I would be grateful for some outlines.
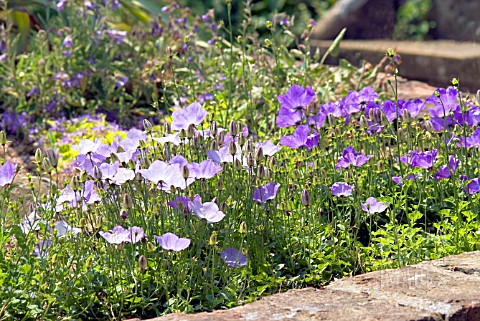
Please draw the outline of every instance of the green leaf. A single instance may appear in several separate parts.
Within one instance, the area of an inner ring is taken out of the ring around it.
[[[323,65],[326,59],[329,55],[336,56],[338,55],[340,43],[343,38],[346,31],[346,28],[343,28],[332,43],[323,56],[320,62],[320,64],[322,64]]]

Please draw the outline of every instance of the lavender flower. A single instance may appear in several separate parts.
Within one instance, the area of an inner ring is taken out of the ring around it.
[[[194,199],[189,205],[192,210],[196,216],[200,219],[205,219],[209,223],[216,223],[221,221],[226,215],[221,211],[219,209],[216,203],[212,202],[208,202],[202,203],[200,197],[194,197]]]
[[[467,185],[465,189],[464,187],[464,191],[471,195],[474,194],[478,193],[480,190],[480,178],[474,178],[476,179],[472,179]]]
[[[136,243],[142,240],[145,236],[144,230],[141,228],[136,226],[125,229],[120,225],[114,227],[111,231],[107,232],[100,231],[99,233],[107,242],[111,244],[132,243]]]
[[[267,183],[265,186],[258,188],[257,187],[254,191],[252,200],[256,201],[256,202],[261,204],[265,204],[267,201],[272,200],[276,197],[280,184],[276,184],[275,182],[269,182],[271,183]]]
[[[234,248],[227,248],[223,251],[221,251],[221,256],[225,263],[230,266],[235,268],[239,268],[245,266],[247,262],[247,260],[244,254],[240,251]]]
[[[312,135],[308,135],[310,131],[309,126],[305,125],[299,125],[295,130],[293,136],[285,136],[281,137],[280,143],[285,146],[292,148],[298,148],[305,147],[310,150],[314,147],[318,145],[319,134],[315,131]]]
[[[62,45],[66,48],[72,48],[74,44],[73,43],[72,37],[71,35],[67,35],[64,39],[62,43]]]
[[[388,204],[381,202],[377,201],[377,199],[373,197],[369,197],[363,205],[362,203],[362,210],[370,214],[380,213],[387,209],[388,208]]]
[[[262,148],[263,152],[263,155],[268,156],[272,156],[277,153],[280,149],[281,147],[277,145],[275,145],[269,140],[264,141],[266,142],[259,142],[255,145],[255,149],[256,151],[261,148]]]
[[[174,111],[172,114],[172,119],[171,130],[180,130],[182,129],[187,130],[190,125],[196,126],[202,123],[204,119],[208,116],[206,111],[202,109],[201,105],[197,101],[188,106],[187,108]]]
[[[162,248],[167,251],[179,252],[185,249],[190,245],[191,241],[190,239],[186,238],[180,238],[176,235],[172,233],[166,233],[161,236],[156,236],[155,234],[155,237]]]
[[[400,159],[401,162],[405,164],[409,165],[412,167],[416,167],[424,169],[429,169],[433,167],[433,163],[435,160],[437,154],[437,150],[435,149],[430,150],[432,151],[419,152],[418,150],[414,151],[409,151],[409,152],[406,156],[402,156]]]
[[[218,151],[214,150],[209,150],[207,154],[210,159],[219,164],[224,163],[230,163],[234,161],[234,159],[240,159],[241,155],[241,151],[239,147],[237,145],[237,150],[236,154],[232,156],[231,152],[230,154],[229,146],[221,147]]]
[[[0,167],[0,187],[11,184],[12,183],[16,173],[17,165],[8,161],[4,163],[2,167]]]
[[[344,149],[342,156],[338,161],[336,167],[338,169],[343,168],[347,168],[351,165],[355,167],[359,167],[363,165],[370,159],[371,155],[367,155],[367,156],[359,152],[355,152],[354,148],[351,146],[349,147]]]
[[[127,237],[127,230],[126,230],[121,226],[115,226],[111,231],[107,232],[100,231],[99,233],[108,243],[113,244],[120,244],[124,242],[128,242],[129,240]]]
[[[211,160],[205,160],[198,164],[196,163],[191,163],[188,167],[190,171],[190,176],[195,178],[196,179],[209,179],[213,177],[222,170],[222,166],[217,165],[216,163]]]
[[[122,43],[125,38],[128,32],[124,31],[108,30],[107,33],[108,37],[116,41],[116,44],[119,45]]]
[[[311,87],[305,88],[295,84],[290,87],[286,94],[278,95],[278,100],[282,108],[284,108],[294,112],[300,110],[305,110],[310,103],[314,101],[316,97],[315,93]]]
[[[460,111],[460,106],[456,103],[458,95],[458,91],[452,87],[447,88],[449,89],[440,88],[436,90],[439,94],[439,98],[435,94],[426,100],[427,104],[428,103],[434,104],[429,110],[430,116],[438,118],[442,118],[442,119],[450,114],[450,112],[456,112]]]
[[[122,88],[128,83],[129,79],[130,78],[126,76],[122,76],[117,80],[116,85],[117,89],[121,89]]]
[[[353,191],[354,187],[353,185],[348,185],[347,183],[339,182],[335,182],[330,188],[331,191],[334,196],[340,197],[342,196],[347,197],[351,195]]]

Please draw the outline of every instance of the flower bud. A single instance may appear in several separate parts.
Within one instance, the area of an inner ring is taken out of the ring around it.
[[[132,197],[131,198],[130,194],[124,194],[123,200],[123,204],[126,209],[130,209],[133,208],[134,205]]]
[[[217,135],[218,131],[217,123],[216,121],[212,121],[210,124],[210,134],[215,137]]]
[[[213,231],[213,232],[209,239],[209,245],[211,246],[215,246],[217,243],[217,235],[216,231]]]
[[[224,213],[226,213],[228,210],[228,206],[226,202],[225,201],[221,203],[219,207],[219,210],[223,212]]]
[[[35,160],[37,164],[41,164],[43,159],[43,154],[40,148],[37,148],[35,154]]]
[[[242,234],[246,234],[247,232],[247,225],[245,221],[242,221],[239,228],[239,233]]]
[[[42,169],[47,173],[51,173],[52,169],[52,166],[49,159],[46,157],[44,157],[42,163]]]
[[[262,161],[263,157],[263,148],[261,147],[259,147],[256,152],[255,155],[255,160],[258,164],[259,163]]]
[[[195,133],[195,126],[192,124],[190,124],[187,129],[187,137],[189,138],[193,138]]]
[[[246,149],[245,147],[246,152],[254,152],[253,144],[251,140],[249,138],[246,143]]]
[[[311,203],[310,202],[310,195],[309,191],[305,190],[302,190],[301,196],[301,200],[302,204],[306,207],[309,207]]]
[[[140,271],[142,271],[146,270],[147,266],[147,260],[145,256],[143,255],[142,254],[139,258],[138,264]]]
[[[260,165],[257,170],[257,176],[258,178],[262,178],[265,177],[265,167],[262,165]]]
[[[85,183],[88,179],[89,177],[89,173],[88,175],[87,171],[83,170],[82,171],[80,174],[80,181],[81,183]]]
[[[150,133],[152,130],[153,126],[149,120],[145,119],[143,121],[143,125],[146,133]]]
[[[3,131],[0,131],[0,145],[5,146],[7,141],[6,135],[5,131],[1,130]]]
[[[368,126],[368,121],[366,117],[364,116],[366,115],[361,115],[360,118],[359,123],[361,128],[367,128]]]
[[[406,123],[411,123],[412,119],[412,117],[410,111],[406,109],[404,109],[403,112],[403,117]]]
[[[243,168],[241,161],[237,158],[235,158],[234,164],[234,168],[238,170],[242,170]]]
[[[229,127],[229,131],[231,136],[233,137],[237,136],[238,133],[237,128],[238,130],[237,126],[237,123],[235,121],[231,121]]]
[[[379,160],[377,164],[377,168],[379,172],[383,172],[385,168],[384,163],[382,160]]]
[[[221,179],[219,179],[217,183],[217,189],[218,191],[222,191],[224,187],[223,180]]]
[[[164,133],[166,134],[170,134],[171,132],[171,127],[169,123],[165,123],[164,126]]]
[[[276,157],[274,156],[270,156],[268,160],[267,164],[270,169],[274,169],[277,164]]]
[[[189,171],[189,167],[188,169],[187,165],[184,165],[182,168],[182,177],[186,180],[188,179],[190,174]]]
[[[333,127],[334,126],[336,125],[336,119],[334,115],[330,113],[330,114],[327,115],[327,120],[329,125]]]
[[[251,152],[250,151],[247,155],[246,162],[247,162],[247,166],[251,168],[255,166],[254,158]]]
[[[246,140],[246,138],[242,135],[244,134],[242,134],[238,136],[238,143],[241,147],[242,146],[245,144]]]
[[[155,246],[150,241],[148,242],[147,243],[147,249],[150,253],[151,252],[155,250]]]
[[[202,145],[203,140],[203,136],[198,132],[196,132],[193,138],[193,144],[196,149],[200,148]]]
[[[265,169],[265,177],[267,180],[271,180],[272,176],[272,171],[270,169],[266,168]]]
[[[222,132],[219,132],[216,138],[216,141],[219,146],[223,145],[224,143],[225,136],[225,132],[224,131],[220,131]]]
[[[237,154],[237,148],[236,143],[232,140],[231,142],[230,140],[229,147],[229,151],[232,156],[235,156],[233,155]]]
[[[93,170],[93,178],[97,180],[101,180],[102,178],[102,173],[98,166],[96,165],[94,165]]]
[[[217,141],[212,141],[210,145],[210,149],[213,150],[218,150],[219,143],[218,145]],[[217,137],[218,139],[218,136]]]

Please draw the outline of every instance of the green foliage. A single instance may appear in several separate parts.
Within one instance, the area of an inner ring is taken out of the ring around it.
[[[429,32],[435,25],[434,21],[429,21],[429,12],[432,5],[430,0],[408,0],[397,10],[397,21],[394,32],[393,38],[397,40],[403,40],[407,39],[416,40],[423,40],[427,37]]]

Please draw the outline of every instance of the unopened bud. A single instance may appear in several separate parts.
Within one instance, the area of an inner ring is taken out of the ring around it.
[[[40,148],[37,148],[35,154],[35,160],[37,164],[41,164],[43,159],[43,154]]]
[[[147,267],[147,260],[145,256],[144,255],[140,255],[139,259],[138,264],[140,271],[144,271]]]
[[[245,144],[246,140],[246,138],[242,135],[244,134],[240,134],[238,137],[238,143],[241,147],[242,146]]]
[[[212,136],[216,136],[218,132],[217,122],[216,121],[212,121],[210,125],[210,133]]]
[[[194,137],[195,131],[195,126],[192,124],[190,124],[187,129],[187,137],[190,138]]]
[[[262,165],[260,165],[257,170],[257,176],[258,178],[262,178],[265,177],[265,167]]]
[[[361,115],[360,118],[359,123],[361,128],[367,128],[368,126],[368,121],[366,117],[364,116],[366,115]]]
[[[187,165],[186,165],[182,167],[182,175],[185,180],[187,180],[188,179],[190,174]]]
[[[151,122],[149,120],[145,119],[143,121],[143,125],[146,133],[150,133],[152,130],[153,126]]]
[[[263,148],[261,147],[259,147],[256,152],[255,155],[255,160],[258,164],[259,163],[262,161],[263,157]]]
[[[270,169],[274,169],[277,164],[276,157],[274,156],[270,156],[268,160],[267,164]]]
[[[404,109],[403,112],[403,117],[406,123],[411,123],[412,119],[412,117],[410,111],[406,109]]]
[[[247,232],[247,225],[245,221],[242,221],[240,225],[239,230],[240,234],[246,234]]]
[[[5,131],[1,130],[3,131],[0,131],[0,145],[5,146],[7,141],[6,135]]]
[[[148,241],[147,244],[147,249],[150,253],[151,252],[155,250],[155,247],[152,242]]]
[[[94,165],[93,170],[93,178],[97,180],[101,180],[102,178],[102,173],[98,166],[96,165]]]
[[[209,240],[209,245],[211,246],[215,246],[217,243],[217,234],[215,230],[210,237]]]
[[[219,146],[223,145],[224,143],[225,136],[225,132],[224,131],[220,131],[222,132],[219,132],[216,138],[216,142],[218,145]]]
[[[85,183],[88,179],[89,177],[89,173],[88,175],[87,171],[83,170],[82,171],[80,174],[80,181],[81,183]]]
[[[44,157],[42,163],[42,168],[45,172],[50,173],[51,173],[52,169],[52,166],[48,158],[46,157]]]
[[[330,113],[329,113],[327,117],[328,124],[333,127],[334,126],[336,125],[336,119],[334,115]]]
[[[222,191],[223,189],[223,180],[221,179],[219,179],[217,183],[217,191]]]
[[[269,168],[265,168],[265,177],[267,180],[271,180],[272,176],[272,172]]]
[[[164,126],[164,133],[166,134],[170,134],[171,132],[171,127],[169,123],[165,123]]]
[[[235,121],[231,121],[229,127],[229,131],[231,136],[233,137],[237,136],[238,132],[237,127],[237,123]]]
[[[219,210],[223,212],[224,213],[226,213],[228,210],[228,206],[226,202],[225,201],[221,203],[219,207]]]
[[[251,168],[255,165],[254,157],[253,156],[251,152],[250,151],[247,155],[246,162],[247,162],[247,166]]]
[[[301,200],[302,204],[306,207],[309,207],[310,205],[310,195],[309,191],[305,190],[302,190],[301,196]]]
[[[384,162],[381,160],[379,160],[377,164],[377,168],[379,172],[383,172],[384,170]]]
[[[242,170],[243,168],[241,161],[237,158],[235,158],[234,164],[234,168],[237,170]]]
[[[236,144],[233,140],[231,141],[230,141],[229,145],[229,149],[230,155],[235,156],[233,155],[237,154],[237,148]]]
[[[132,197],[131,198],[130,194],[124,194],[123,200],[123,204],[126,209],[130,209],[133,208],[134,205]]]

